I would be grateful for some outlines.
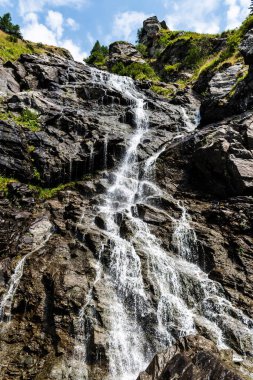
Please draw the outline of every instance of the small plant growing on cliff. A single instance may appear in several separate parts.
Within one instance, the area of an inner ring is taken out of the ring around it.
[[[148,55],[147,46],[141,43],[139,43],[136,45],[136,49],[141,53],[143,57],[147,57]]]
[[[39,118],[38,114],[34,111],[29,109],[24,109],[20,115],[16,115],[11,112],[7,111],[9,112],[0,113],[0,120],[9,121],[14,121],[16,124],[21,126],[27,128],[33,132],[36,132],[40,131],[40,127]]]
[[[7,193],[8,185],[9,183],[16,182],[15,179],[11,178],[7,178],[7,177],[0,176],[0,191],[4,191],[2,192]]]
[[[32,131],[32,132],[36,132],[40,130],[40,126],[38,118],[38,114],[36,112],[29,109],[26,109],[22,111],[21,115],[16,118],[17,123],[22,125],[22,126],[26,127]]]

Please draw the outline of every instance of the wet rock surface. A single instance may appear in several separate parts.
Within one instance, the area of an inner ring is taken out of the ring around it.
[[[22,278],[14,296],[10,322],[6,313],[1,321],[0,362],[0,378],[7,379],[73,380],[78,378],[76,339],[79,310],[87,303],[85,311],[89,351],[86,357],[89,379],[100,380],[106,378],[108,371],[108,337],[110,300],[115,296],[107,281],[112,245],[105,230],[106,214],[98,215],[98,210],[114,178],[114,172],[125,153],[136,127],[133,105],[127,96],[108,84],[102,74],[74,61],[53,56],[22,56],[18,62],[1,66],[6,81],[3,109],[15,115],[28,108],[39,112],[40,130],[34,132],[16,123],[14,117],[0,122],[0,168],[3,176],[16,180],[8,185],[8,192],[0,192],[0,295],[4,295],[19,260],[37,246],[39,250],[26,259]],[[141,199],[136,203],[139,217],[159,240],[169,255],[173,250],[173,233],[176,221],[182,215],[178,200],[187,207],[197,238],[195,260],[209,277],[224,287],[225,296],[235,308],[242,310],[246,316],[252,315],[253,268],[252,263],[253,234],[252,195],[253,182],[252,131],[252,113],[249,108],[239,115],[231,115],[216,123],[195,130],[199,101],[193,93],[180,94],[172,103],[137,85],[146,100],[149,128],[139,146],[137,159],[143,171],[149,157],[161,150],[153,175],[163,194],[156,189],[151,190],[148,206]],[[224,359],[210,339],[210,331],[205,329],[205,324],[199,321],[198,332],[205,337],[184,339],[161,356],[156,357],[146,372],[141,374],[139,379],[186,379],[193,380],[210,378],[247,379],[243,374],[238,374],[230,359]],[[142,267],[145,288],[149,293],[149,298],[143,308],[146,314],[135,312],[147,336],[152,336],[154,327],[157,322],[154,312],[148,305],[157,305],[159,301],[149,278],[145,258],[147,253],[135,235],[130,219],[119,211],[118,216],[121,238],[132,238]],[[238,336],[227,321],[227,334],[230,345],[240,354],[250,352],[250,341],[238,342]],[[62,188],[50,199],[39,199],[38,187],[48,188],[72,182],[71,187]],[[41,245],[36,240],[46,223],[50,223],[50,238]],[[104,266],[104,273],[97,279],[99,261]],[[104,250],[100,259],[101,243]],[[135,300],[127,299],[130,306]]]
[[[193,379],[198,380],[216,379],[233,380],[241,380],[242,378],[235,365],[232,361],[232,352],[224,351],[219,352],[212,342],[200,336],[190,337],[184,338],[177,342],[177,344],[169,349],[165,352],[156,355],[148,367],[145,372],[141,373],[137,380],[165,380],[180,379],[189,380]]]

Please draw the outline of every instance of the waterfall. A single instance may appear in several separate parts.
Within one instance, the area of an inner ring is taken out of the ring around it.
[[[33,250],[25,255],[22,259],[19,260],[11,277],[9,282],[7,291],[3,295],[0,304],[0,322],[4,321],[7,316],[8,323],[11,319],[11,314],[14,297],[19,286],[21,279],[23,275],[24,266],[28,258],[43,248],[50,238],[51,236],[51,230],[52,226],[50,222],[46,220],[43,220],[36,223],[31,227],[29,233],[34,236],[33,243]]]
[[[244,352],[249,347],[253,348],[253,321],[238,310],[227,299],[221,285],[209,279],[207,274],[200,269],[196,252],[197,238],[189,216],[185,207],[178,203],[178,208],[181,213],[179,220],[173,215],[168,215],[174,228],[171,247],[165,249],[157,237],[153,234],[148,225],[138,216],[138,203],[149,207],[151,197],[160,197],[163,193],[155,182],[155,163],[167,146],[162,147],[144,163],[138,161],[138,152],[139,146],[148,130],[149,124],[146,101],[142,93],[137,90],[132,79],[118,76],[91,69],[93,86],[104,86],[118,92],[128,100],[134,114],[135,130],[130,138],[125,156],[114,174],[114,182],[110,185],[103,203],[98,212],[105,221],[110,253],[110,262],[108,267],[99,268],[99,279],[102,271],[105,283],[111,296],[110,302],[108,334],[109,380],[134,380],[149,362],[154,354],[174,343],[177,338],[203,331],[221,348],[231,346],[230,335],[234,336],[238,343],[238,352]],[[187,117],[186,110],[178,108],[184,117],[184,134],[193,130],[193,125]],[[79,314],[80,327],[85,317],[86,301]],[[127,222],[128,229],[122,234],[120,221]],[[102,262],[105,251],[100,252]],[[84,335],[79,341],[85,343]]]

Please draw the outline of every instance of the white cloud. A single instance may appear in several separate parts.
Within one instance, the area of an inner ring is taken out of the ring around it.
[[[45,44],[53,45],[57,45],[57,38],[55,33],[44,25],[45,24],[40,23],[37,14],[33,13],[30,13],[26,15],[25,20],[25,26],[21,29],[24,39],[26,39],[35,42],[41,42]]]
[[[79,24],[72,18],[67,18],[66,21],[67,26],[71,28],[71,29],[75,31],[79,29]]]
[[[169,8],[170,14],[166,16],[166,21],[169,28],[174,30],[179,29],[186,29],[202,33],[218,33],[220,29],[221,20],[220,19],[218,10],[220,6],[220,0],[207,0],[209,1],[197,0],[194,1],[190,0],[183,0],[179,3],[175,0],[171,2],[165,1],[164,4],[165,8]],[[167,5],[170,4],[170,7]]]
[[[18,0],[20,14],[23,16],[27,13],[34,12],[41,12],[44,8],[45,6],[56,7],[68,7],[79,8],[89,3],[89,0]]]
[[[63,23],[64,21],[63,16],[60,12],[52,11],[54,10],[49,10],[46,18],[46,22],[49,28],[54,32],[55,32],[57,39],[61,38],[63,34]]]
[[[137,29],[141,27],[143,22],[149,15],[146,14],[142,12],[130,11],[126,12],[124,12],[116,14],[114,18],[112,34],[110,37],[115,37],[118,39],[123,39],[128,41],[132,41],[136,39],[136,35]]]
[[[86,58],[88,57],[88,53],[83,51],[82,50],[80,46],[76,44],[70,39],[66,39],[66,40],[61,41],[61,46],[65,48],[70,51],[76,61],[83,62],[84,58]]]
[[[45,44],[63,47],[69,50],[73,56],[75,60],[82,62],[84,58],[88,56],[87,52],[82,51],[82,48],[71,39],[66,39],[62,38],[63,34],[63,25],[64,21],[63,17],[60,12],[49,11],[46,20],[47,26],[39,22],[38,14],[34,13],[28,13],[24,18],[25,25],[21,30],[23,35],[25,39],[35,42],[41,42]]]
[[[238,27],[240,24],[246,17],[249,13],[249,8],[251,1],[249,0],[225,0],[225,2],[227,6],[227,29],[232,29]]]
[[[221,0],[194,0],[196,1],[188,0],[163,0],[163,4],[164,8],[169,10],[169,14],[166,17],[166,21],[169,27],[174,30],[183,29],[193,30],[194,31],[204,33],[217,33],[221,31],[222,26],[228,29],[232,29],[238,27],[247,16],[249,13],[249,7],[252,0],[224,0],[223,5],[225,7],[221,7]]]

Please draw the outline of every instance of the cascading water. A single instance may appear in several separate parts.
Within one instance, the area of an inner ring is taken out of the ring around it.
[[[0,322],[3,322],[6,318],[7,322],[11,320],[11,314],[14,297],[18,288],[21,279],[23,275],[24,266],[28,258],[40,250],[47,243],[51,236],[51,232],[52,226],[49,221],[45,220],[38,223],[31,227],[30,232],[33,236],[36,233],[33,244],[33,250],[27,254],[18,262],[12,275],[9,282],[7,291],[3,295],[0,304]]]
[[[108,330],[109,380],[134,380],[145,367],[155,353],[171,345],[177,338],[196,333],[199,329],[207,331],[209,336],[222,348],[230,345],[230,337],[231,331],[238,343],[238,351],[244,352],[247,346],[253,348],[253,321],[234,308],[230,302],[226,300],[222,286],[211,280],[197,265],[196,246],[197,238],[186,210],[182,205],[177,204],[182,216],[177,221],[173,215],[169,216],[174,227],[171,249],[165,250],[158,239],[151,231],[148,226],[138,215],[138,202],[149,207],[151,198],[162,196],[162,191],[155,183],[155,162],[166,148],[165,145],[143,164],[138,161],[138,148],[148,130],[148,113],[143,95],[139,92],[130,78],[121,77],[91,69],[93,86],[104,86],[118,92],[128,100],[134,114],[136,128],[129,142],[125,156],[114,176],[114,183],[110,186],[103,204],[98,211],[106,223],[106,233],[110,248],[110,263],[108,268],[104,268],[103,275],[105,283],[111,294],[109,315],[110,323]],[[79,326],[83,326],[82,319],[85,315],[86,302],[79,315]],[[121,225],[123,220],[127,226],[126,231],[122,232]],[[79,343],[85,342],[85,337],[79,337]],[[193,125],[182,128],[187,131]],[[103,263],[103,249],[100,256]],[[100,265],[99,278],[102,270]]]

